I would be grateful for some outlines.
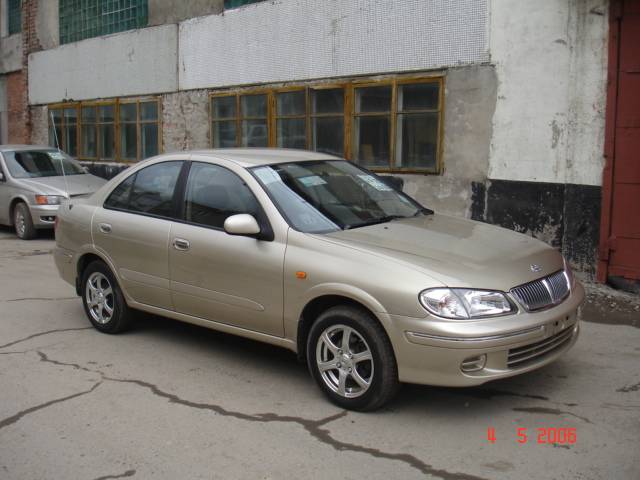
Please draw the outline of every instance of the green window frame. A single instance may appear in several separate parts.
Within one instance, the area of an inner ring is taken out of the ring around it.
[[[22,28],[22,0],[7,0],[7,22],[8,34],[11,35],[21,32]]]
[[[260,2],[265,0],[224,0],[224,8],[227,9],[231,9],[240,7],[246,5]]]
[[[148,23],[148,0],[59,0],[59,29],[60,43],[63,44],[104,35],[145,27]]]

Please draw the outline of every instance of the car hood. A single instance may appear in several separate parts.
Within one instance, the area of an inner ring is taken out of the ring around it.
[[[513,287],[536,279],[562,269],[564,262],[559,252],[541,241],[506,229],[470,220],[436,214],[414,218],[394,220],[386,223],[325,234],[322,238],[354,248],[389,257],[423,271],[430,276],[451,287],[469,287],[507,291]]]
[[[88,174],[80,175],[69,175],[65,177],[61,176],[20,179],[17,180],[20,184],[36,193],[41,194],[71,196],[91,194],[98,190],[106,181],[99,177]]]

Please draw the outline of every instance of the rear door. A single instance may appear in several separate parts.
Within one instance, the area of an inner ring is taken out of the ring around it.
[[[256,197],[245,181],[230,168],[209,163],[193,162],[186,182],[181,222],[174,222],[171,228],[169,258],[173,299],[176,312],[277,336],[283,336],[283,263],[287,238],[261,239],[226,234],[223,227],[225,219],[233,214],[248,213],[257,218],[264,231],[271,228]]]
[[[130,176],[114,189],[105,202],[104,207],[96,210],[92,223],[92,230],[95,246],[110,258],[118,273],[125,291],[136,302],[169,310],[173,309],[169,286],[168,252],[170,231],[175,210],[175,201],[174,196],[184,161],[172,160],[154,164],[142,169]]]

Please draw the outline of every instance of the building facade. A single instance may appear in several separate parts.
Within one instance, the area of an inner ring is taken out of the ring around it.
[[[3,141],[58,145],[104,176],[111,176],[129,164],[158,153],[210,147],[275,146],[310,149],[333,153],[380,172],[403,176],[406,192],[436,211],[493,223],[532,235],[560,248],[575,268],[594,274],[597,263],[600,233],[605,140],[610,4],[604,0],[544,0],[533,2],[514,0],[192,0],[22,0],[20,32],[15,32],[15,0],[3,0],[0,81]]]

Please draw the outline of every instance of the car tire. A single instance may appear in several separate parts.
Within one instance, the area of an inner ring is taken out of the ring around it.
[[[87,266],[82,275],[81,282],[81,294],[85,312],[92,325],[101,332],[111,334],[119,333],[130,327],[132,320],[132,311],[127,305],[121,290],[113,274],[106,264],[100,261],[94,261]]]
[[[312,326],[307,341],[307,360],[311,374],[319,386],[332,402],[345,409],[361,411],[369,411],[377,409],[392,399],[399,387],[396,359],[389,338],[380,324],[365,310],[349,306],[336,306],[327,310],[320,315]]]
[[[29,240],[36,237],[37,231],[34,225],[30,211],[27,205],[20,201],[14,208],[14,218],[13,218],[16,235],[23,240]]]

